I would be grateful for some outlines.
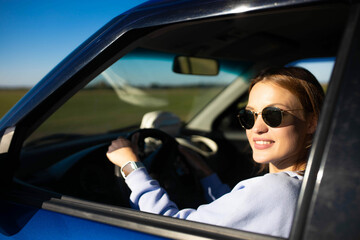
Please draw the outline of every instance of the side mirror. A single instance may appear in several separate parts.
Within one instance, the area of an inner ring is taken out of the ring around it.
[[[176,56],[173,63],[173,71],[177,73],[183,74],[200,75],[218,75],[219,71],[219,65],[217,60],[211,59],[194,57],[180,56]]]

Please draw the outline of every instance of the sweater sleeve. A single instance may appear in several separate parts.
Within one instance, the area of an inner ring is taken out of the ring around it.
[[[131,206],[135,209],[143,211],[162,215],[166,216],[170,216],[182,219],[187,219],[190,214],[197,211],[193,209],[185,209],[180,211],[175,203],[171,201],[168,195],[164,189],[159,185],[158,181],[152,179],[147,172],[146,168],[140,168],[130,173],[126,180],[127,184],[131,190],[130,200]]]
[[[227,184],[223,184],[216,173],[213,174],[202,179],[201,180],[201,184],[204,191],[204,195],[207,202],[209,203],[217,199],[225,194],[230,192],[230,188]]]
[[[174,202],[172,202],[164,189],[160,187],[158,182],[150,177],[144,168],[134,171],[127,177],[126,181],[132,192],[130,198],[134,208],[144,211],[178,218],[228,227],[246,231],[261,233],[285,238],[289,236],[292,221],[301,184],[301,180],[295,177],[291,177],[285,173],[271,174],[246,180],[238,183],[230,193],[226,194],[209,204],[203,205],[196,209],[187,209],[179,210]]]

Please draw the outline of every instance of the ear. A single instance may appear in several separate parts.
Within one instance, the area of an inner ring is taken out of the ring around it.
[[[315,130],[316,131],[318,119],[313,115],[315,114],[311,114],[308,116],[307,127],[307,134],[314,134]]]

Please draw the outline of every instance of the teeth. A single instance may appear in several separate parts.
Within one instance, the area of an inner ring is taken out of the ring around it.
[[[255,141],[256,144],[264,145],[267,144],[271,144],[271,142],[269,141]]]

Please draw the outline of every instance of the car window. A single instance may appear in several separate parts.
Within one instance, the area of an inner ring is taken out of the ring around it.
[[[217,62],[219,68],[216,74],[203,75],[174,72],[174,64],[179,55],[142,48],[137,48],[125,55],[97,76],[71,98],[42,124],[26,141],[22,150],[21,159],[21,166],[17,173],[17,177],[35,185],[57,192],[89,200],[117,205],[124,205],[118,193],[119,186],[114,186],[114,167],[106,158],[106,149],[111,140],[139,128],[145,114],[150,112],[163,111],[169,112],[177,116],[184,125],[205,107],[225,89],[237,80],[246,87],[248,83],[243,76],[251,63],[231,60],[211,59]],[[207,151],[207,146],[197,140],[203,150]]]
[[[168,111],[176,114],[185,123],[195,115],[228,85],[236,79],[247,65],[243,63],[234,63],[230,61],[221,61],[219,73],[215,75],[208,75],[180,74],[173,71],[173,63],[177,55],[141,49],[136,49],[122,58],[104,71],[73,97],[44,123],[40,128],[35,131],[27,141],[27,143],[56,134],[96,134],[139,125],[145,113],[155,111]]]
[[[336,58],[332,57],[333,58],[319,58],[301,59],[287,64],[287,66],[292,66],[301,67],[306,69],[310,71],[318,80],[322,85],[323,86],[325,91],[327,90],[327,89],[334,66]]]

